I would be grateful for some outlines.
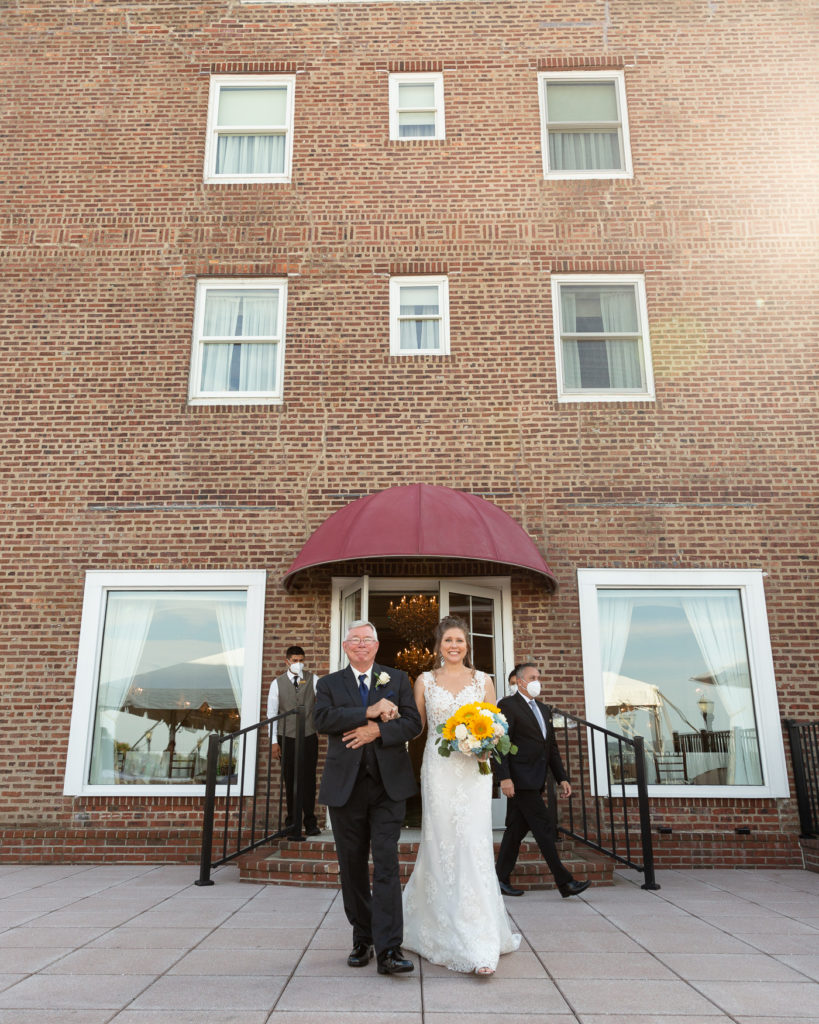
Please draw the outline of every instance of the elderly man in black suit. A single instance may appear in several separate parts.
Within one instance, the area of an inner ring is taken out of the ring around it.
[[[511,886],[510,876],[516,862],[522,840],[531,831],[552,873],[562,898],[580,894],[590,885],[589,881],[576,881],[560,860],[555,845],[555,829],[543,797],[548,769],[552,770],[562,797],[571,797],[571,788],[554,737],[548,729],[550,708],[534,699],[541,694],[538,667],[528,662],[516,667],[509,679],[516,684],[516,691],[501,700],[498,705],[508,721],[510,738],[518,752],[504,756],[495,769],[502,793],[508,798],[506,827],[496,863],[496,870],[501,890],[505,895],[518,896],[524,892]]]
[[[318,800],[328,806],[337,850],[345,913],[353,928],[353,948],[347,960],[349,967],[364,967],[377,954],[377,971],[382,974],[399,974],[413,971],[413,963],[402,954],[403,912],[397,847],[405,812],[406,799],[418,791],[406,743],[420,733],[422,726],[409,678],[401,670],[383,668],[374,661],[379,646],[375,627],[369,622],[359,621],[351,623],[342,645],[350,663],[345,669],[320,678],[317,684],[314,717],[317,730],[330,738]],[[373,882],[371,891],[368,861],[371,850],[373,863]]]

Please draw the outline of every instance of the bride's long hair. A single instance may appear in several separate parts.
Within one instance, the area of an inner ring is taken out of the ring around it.
[[[470,669],[475,669],[472,660],[472,650],[467,622],[458,616],[449,615],[441,619],[436,628],[434,642],[434,667],[439,667],[441,663],[441,643],[444,635],[450,629],[456,628],[463,633],[466,641],[466,654],[464,658],[464,665]]]

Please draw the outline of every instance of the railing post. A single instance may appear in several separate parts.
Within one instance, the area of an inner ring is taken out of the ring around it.
[[[814,823],[812,819],[810,795],[808,787],[802,745],[800,724],[792,720],[785,721],[788,732],[791,749],[794,778],[801,832],[801,838],[810,838],[813,834]]]
[[[304,837],[302,833],[303,805],[303,797],[301,781],[303,772],[303,765],[305,730],[304,711],[303,707],[296,707],[296,730],[294,756],[293,798],[293,826],[292,840],[301,841]]]
[[[209,886],[215,884],[210,876],[212,854],[216,783],[218,760],[221,743],[219,735],[211,733],[209,737],[208,746],[205,797],[203,815],[202,843],[200,857],[200,878],[194,883],[198,886]]]
[[[644,738],[635,734],[633,738],[635,758],[635,770],[637,787],[643,861],[643,868],[645,880],[641,888],[648,890],[657,890],[661,887],[656,883],[654,867],[653,846],[651,832],[650,813],[645,766]]]

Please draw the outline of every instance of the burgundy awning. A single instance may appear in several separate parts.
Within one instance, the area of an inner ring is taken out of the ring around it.
[[[478,496],[440,486],[414,484],[392,488],[360,498],[331,515],[312,534],[283,579],[286,587],[300,571],[314,566],[353,560],[382,558],[435,557],[466,559],[506,564],[532,571],[556,584],[556,579],[534,542],[517,522],[499,507]]]

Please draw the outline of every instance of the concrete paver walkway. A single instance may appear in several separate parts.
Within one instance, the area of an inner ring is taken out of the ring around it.
[[[352,971],[345,962],[352,938],[337,891],[241,884],[234,866],[215,872],[215,887],[195,887],[196,867],[139,865],[0,865],[0,1024],[198,1024],[211,1019],[222,1024],[445,1024],[455,1015],[478,1014],[495,1024],[510,1024],[531,1018],[549,1024],[801,1024],[819,1022],[819,874],[797,871],[660,871],[660,892],[643,892],[636,872],[617,872],[614,887],[589,889],[582,897],[562,901],[554,890],[505,900],[516,927],[524,936],[520,952],[503,957],[494,978],[456,975],[422,960],[412,976],[377,976],[375,965]]]

